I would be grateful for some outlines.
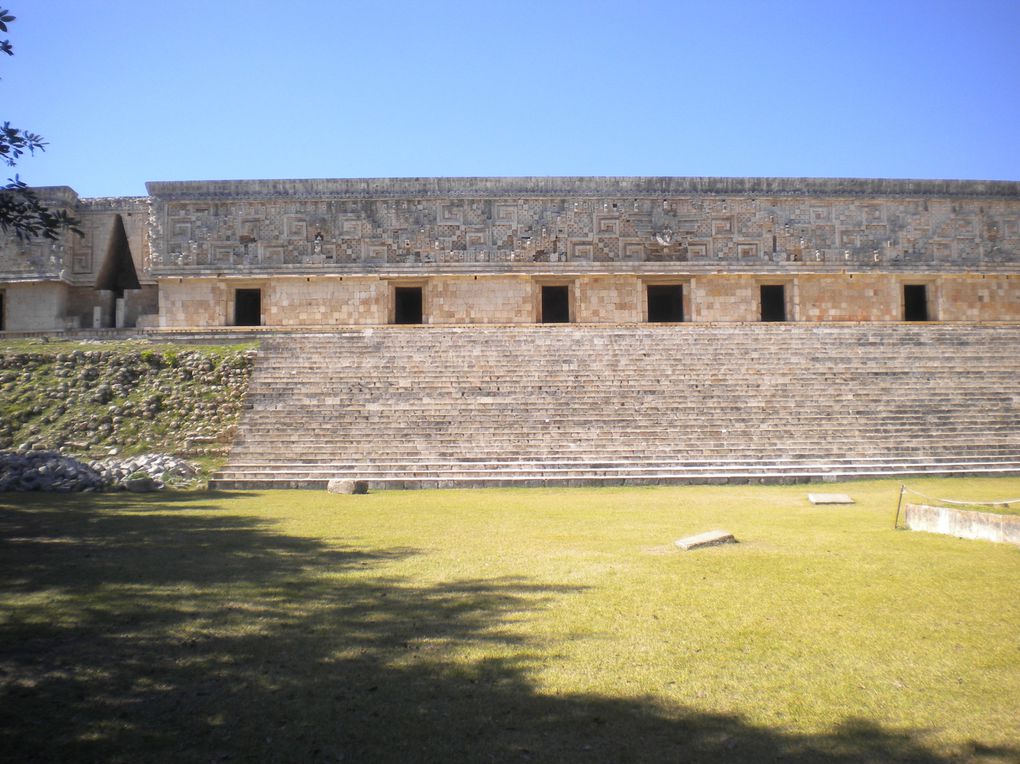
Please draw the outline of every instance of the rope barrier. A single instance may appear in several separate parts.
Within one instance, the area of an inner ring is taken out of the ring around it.
[[[1008,507],[1012,504],[1020,503],[1020,498],[1006,500],[990,501],[960,501],[931,497],[921,492],[908,488],[904,485],[901,485],[901,491],[911,493],[931,501],[960,506],[991,506],[989,507],[1002,506]]]
[[[909,488],[905,485],[901,483],[894,522],[894,529],[899,529],[899,519],[903,508],[904,496],[908,493],[921,497],[927,501],[957,506],[998,507],[1010,507],[1010,505],[1020,503],[1020,498],[1014,499],[981,502],[979,501],[962,501],[931,497],[919,491]]]

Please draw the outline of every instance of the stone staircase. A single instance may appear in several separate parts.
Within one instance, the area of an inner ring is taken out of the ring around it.
[[[390,327],[269,336],[263,339],[241,426],[227,465],[209,482],[213,489],[319,487],[335,476],[367,480],[371,488],[614,485],[693,483],[826,481],[879,476],[1020,474],[1020,325],[902,324],[573,325],[502,327]]]

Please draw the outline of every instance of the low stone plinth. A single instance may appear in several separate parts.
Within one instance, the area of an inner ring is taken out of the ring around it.
[[[954,536],[959,538],[988,541],[1020,545],[1020,516],[1007,515],[924,505],[905,504],[904,513],[904,526],[909,529]]]
[[[855,504],[854,500],[847,494],[831,494],[811,493],[807,495],[809,500],[813,505],[848,504]]]
[[[675,545],[682,550],[687,551],[700,548],[726,544],[733,544],[738,543],[734,536],[729,532],[722,530],[711,531],[676,540]]]
[[[362,481],[350,479],[335,478],[337,479],[330,479],[327,485],[327,490],[329,493],[350,495],[355,494],[368,494],[368,485],[366,481]]]

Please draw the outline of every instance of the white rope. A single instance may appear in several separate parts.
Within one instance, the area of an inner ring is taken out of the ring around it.
[[[946,504],[962,506],[1002,506],[1009,507],[1011,504],[1020,503],[1020,498],[1007,500],[991,501],[986,502],[974,501],[957,501],[931,497],[925,494],[902,485],[904,491],[920,496],[930,501],[940,502]]]

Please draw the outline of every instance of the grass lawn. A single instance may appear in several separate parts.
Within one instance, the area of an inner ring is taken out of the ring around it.
[[[1020,548],[892,529],[900,484],[887,481],[818,486],[395,492],[346,497],[314,492],[188,493],[156,495],[0,495],[0,759],[11,761],[840,761],[1020,761]],[[1020,496],[1020,479],[910,481],[932,497],[987,499]],[[685,553],[671,545],[678,537],[717,528],[732,531],[742,543]],[[805,495],[817,491],[851,493],[855,506],[813,507]]]

